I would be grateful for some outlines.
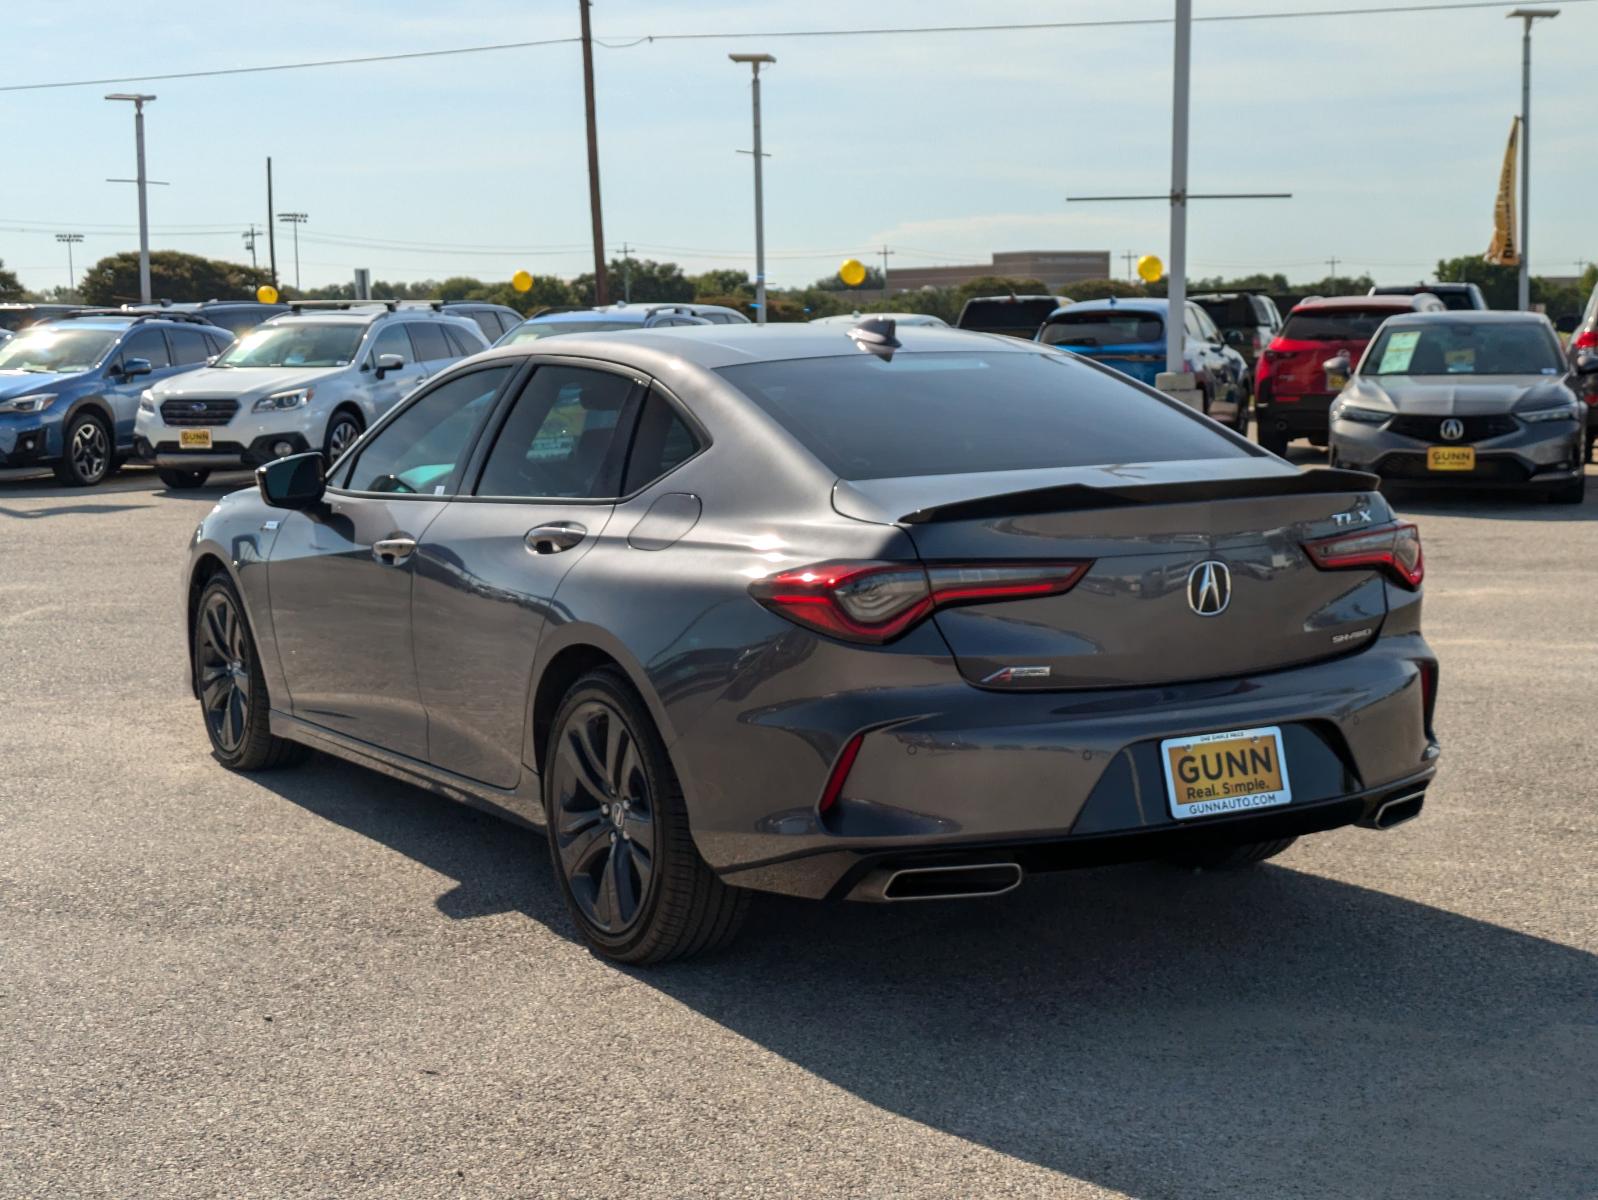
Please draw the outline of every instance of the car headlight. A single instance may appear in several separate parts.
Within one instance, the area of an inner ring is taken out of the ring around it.
[[[314,389],[308,387],[273,394],[258,400],[253,407],[253,412],[258,413],[285,411],[305,406],[310,402]]]
[[[1333,420],[1346,420],[1362,424],[1379,425],[1386,423],[1395,414],[1385,411],[1365,408],[1346,403],[1336,406],[1331,415]]]
[[[138,405],[138,411],[145,413],[154,414],[157,410],[157,404],[153,392],[149,389],[145,389],[141,393]]]
[[[1569,405],[1559,407],[1520,412],[1513,414],[1523,421],[1534,423],[1558,421],[1575,421],[1579,419],[1580,411],[1579,406]]]
[[[53,394],[31,394],[0,401],[0,413],[11,413],[28,414],[41,412],[49,408],[58,397]]]

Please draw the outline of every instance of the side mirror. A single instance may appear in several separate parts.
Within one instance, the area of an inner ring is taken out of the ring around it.
[[[322,454],[314,451],[276,459],[258,468],[255,473],[259,491],[264,502],[271,507],[302,511],[319,507],[325,491],[325,463]]]
[[[150,360],[142,358],[124,358],[121,364],[121,373],[126,378],[132,378],[152,373],[153,367]]]
[[[1352,365],[1350,358],[1346,353],[1341,353],[1324,361],[1321,366],[1325,374],[1327,389],[1333,391],[1340,391],[1347,384]]]
[[[1579,324],[1579,318],[1573,314],[1559,317],[1555,323],[1556,330],[1563,334],[1574,334]]]
[[[377,379],[382,379],[387,372],[399,370],[404,368],[405,362],[402,356],[398,354],[389,353],[377,355],[375,362],[375,371]]]
[[[1576,374],[1586,376],[1598,375],[1598,351],[1583,349],[1576,354],[1574,369]]]

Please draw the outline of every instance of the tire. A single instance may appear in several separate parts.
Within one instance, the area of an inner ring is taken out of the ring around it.
[[[229,769],[248,773],[301,762],[309,753],[305,746],[271,735],[269,725],[269,696],[258,665],[256,646],[239,596],[227,576],[216,576],[204,587],[196,612],[191,671],[214,756]]]
[[[203,486],[210,474],[209,470],[191,470],[168,468],[157,468],[157,475],[167,488],[173,490],[188,490]]]
[[[1167,860],[1179,866],[1213,870],[1230,870],[1244,868],[1277,856],[1295,843],[1296,836],[1282,839],[1258,842],[1235,843],[1202,841],[1169,856]]]
[[[364,431],[364,424],[359,415],[348,409],[340,409],[330,416],[324,438],[323,455],[329,468]]]
[[[104,481],[114,470],[114,443],[105,421],[94,411],[81,411],[70,419],[63,431],[63,456],[54,466],[55,477],[64,485],[77,487],[94,486]]]
[[[1236,412],[1232,428],[1242,436],[1247,437],[1250,419],[1250,405],[1251,391],[1247,386],[1242,385],[1236,390],[1234,399]]]
[[[564,900],[583,941],[599,956],[623,964],[652,964],[715,950],[731,941],[748,910],[749,892],[723,884],[699,855],[692,839],[681,789],[655,725],[640,698],[617,669],[605,668],[581,677],[565,695],[552,723],[545,757],[544,800],[551,860]]]
[[[1281,457],[1286,457],[1289,441],[1288,435],[1283,431],[1261,429],[1257,431],[1257,443],[1264,449]]]
[[[1549,498],[1554,504],[1579,505],[1583,503],[1585,498],[1586,476],[1584,472],[1574,480],[1557,486],[1550,490]]]

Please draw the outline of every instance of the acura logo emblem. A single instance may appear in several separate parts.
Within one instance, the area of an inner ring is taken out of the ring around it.
[[[1231,581],[1229,569],[1224,563],[1212,560],[1201,563],[1194,567],[1188,576],[1187,596],[1191,609],[1200,616],[1216,616],[1225,611],[1231,599]]]
[[[1460,440],[1464,435],[1464,426],[1462,421],[1456,418],[1449,418],[1442,421],[1440,427],[1441,436],[1446,440],[1453,441]]]

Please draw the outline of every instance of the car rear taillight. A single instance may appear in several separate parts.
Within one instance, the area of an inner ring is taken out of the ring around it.
[[[749,593],[763,606],[796,623],[848,641],[879,645],[896,639],[938,608],[1061,594],[1073,587],[1092,564],[1088,561],[1055,562],[918,564],[879,562],[829,562],[783,572],[752,582]]]
[[[1598,349],[1598,329],[1590,329],[1578,333],[1572,342],[1572,349],[1576,350],[1585,349]]]
[[[1424,562],[1418,529],[1413,524],[1401,523],[1383,528],[1319,539],[1305,543],[1304,548],[1316,566],[1324,570],[1375,568],[1385,571],[1394,581],[1411,590],[1418,589],[1424,577]]]

